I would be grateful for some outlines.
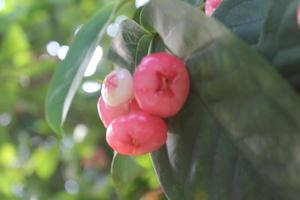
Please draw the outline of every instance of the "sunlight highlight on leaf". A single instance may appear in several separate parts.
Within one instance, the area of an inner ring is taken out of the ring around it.
[[[57,51],[57,56],[60,60],[64,60],[69,50],[69,46],[65,45],[61,46],[60,46]]]
[[[96,71],[97,69],[97,67],[102,58],[103,54],[103,50],[101,46],[97,46],[94,52],[88,65],[84,74],[85,78],[86,77],[92,76]]]

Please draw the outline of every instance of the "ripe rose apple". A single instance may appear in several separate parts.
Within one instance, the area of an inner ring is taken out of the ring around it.
[[[112,106],[118,106],[129,101],[133,96],[133,84],[132,77],[130,73],[127,69],[120,68],[114,70],[106,76],[102,85],[101,93],[102,95],[103,100],[107,105]]]
[[[132,112],[126,115],[124,115],[112,121],[109,126],[106,133],[106,139],[108,144],[116,151],[121,154],[130,155],[140,155],[151,152],[157,150],[166,142],[167,136],[167,126],[165,122],[160,118],[141,111],[137,112]]]
[[[299,27],[300,25],[300,3],[298,3],[297,12],[297,20]]]
[[[207,16],[211,16],[214,12],[216,9],[220,4],[222,0],[206,0],[205,5],[205,13]]]
[[[140,109],[138,106],[137,102],[133,99],[128,102],[125,103],[118,106],[113,107],[108,105],[104,102],[102,97],[99,97],[99,99],[97,105],[98,113],[100,118],[103,123],[105,128],[107,128],[111,122],[113,120],[116,118],[126,114],[130,112],[137,111],[141,110]]]
[[[156,115],[163,117],[168,117],[176,114],[180,110],[184,103],[188,95],[190,85],[188,73],[184,63],[178,58],[174,56],[164,52],[156,53],[144,57],[141,62],[138,66],[134,74],[133,79],[134,95],[141,109],[146,112],[151,114]]]

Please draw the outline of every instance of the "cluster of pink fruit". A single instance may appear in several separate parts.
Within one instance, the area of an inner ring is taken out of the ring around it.
[[[120,68],[113,71],[107,75],[102,85],[101,96],[98,101],[98,112],[101,120],[107,129],[106,136],[107,143],[116,151],[121,154],[132,155],[139,155],[151,152],[157,150],[166,142],[168,129],[164,119],[174,115],[181,109],[188,95],[190,85],[188,72],[184,64],[181,60],[174,56],[164,52],[159,52],[144,57],[132,76],[128,70]]]

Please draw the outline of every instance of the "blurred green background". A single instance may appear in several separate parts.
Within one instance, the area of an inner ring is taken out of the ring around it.
[[[90,199],[139,199],[150,200],[165,199],[156,178],[148,155],[134,158],[138,170],[131,172],[130,177],[124,178],[125,184],[114,187],[110,172],[110,166],[113,154],[106,144],[105,139],[105,130],[99,120],[96,107],[100,87],[99,83],[113,66],[104,58],[109,46],[109,35],[113,35],[118,23],[126,16],[131,18],[136,9],[134,1],[120,11],[120,15],[109,28],[106,38],[96,51],[95,56],[90,63],[80,90],[76,96],[69,113],[65,127],[66,133],[63,137],[56,136],[46,123],[44,116],[44,103],[47,90],[52,75],[57,65],[64,57],[80,26],[84,23],[100,8],[113,1],[111,0],[0,0],[0,157],[0,200],[16,199],[41,200],[53,199],[57,200]],[[125,163],[124,174],[128,170]]]

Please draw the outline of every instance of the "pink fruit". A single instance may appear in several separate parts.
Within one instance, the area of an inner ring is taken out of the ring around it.
[[[207,16],[211,16],[214,12],[218,6],[219,6],[222,1],[223,0],[206,0],[205,5],[205,13]]]
[[[137,111],[141,110],[140,109],[138,106],[137,102],[133,99],[126,103],[122,104],[118,106],[113,107],[108,105],[104,102],[102,97],[100,97],[97,104],[98,113],[101,120],[106,128],[108,127],[112,120],[113,120],[116,118],[126,114],[130,112]]]
[[[299,2],[297,9],[297,22],[300,27],[300,4]]]
[[[184,103],[188,95],[190,83],[189,82],[189,76],[185,64],[181,60],[174,56],[164,52],[156,53],[144,57],[141,62],[138,66],[134,74],[133,79],[134,95],[141,109],[146,112],[155,115],[162,117],[168,117],[176,114],[180,110]]]
[[[127,102],[132,98],[133,98],[133,88],[132,77],[130,73],[127,69],[120,68],[114,70],[106,76],[102,85],[102,87],[101,91],[102,97],[105,103],[110,106],[118,106]]]
[[[165,122],[161,118],[148,114],[144,112],[140,111],[141,112],[133,112],[115,119],[111,123],[108,128],[106,134],[106,139],[108,144],[116,151],[121,154],[130,155],[140,155],[151,152],[157,150],[166,142],[167,136],[167,126]]]

